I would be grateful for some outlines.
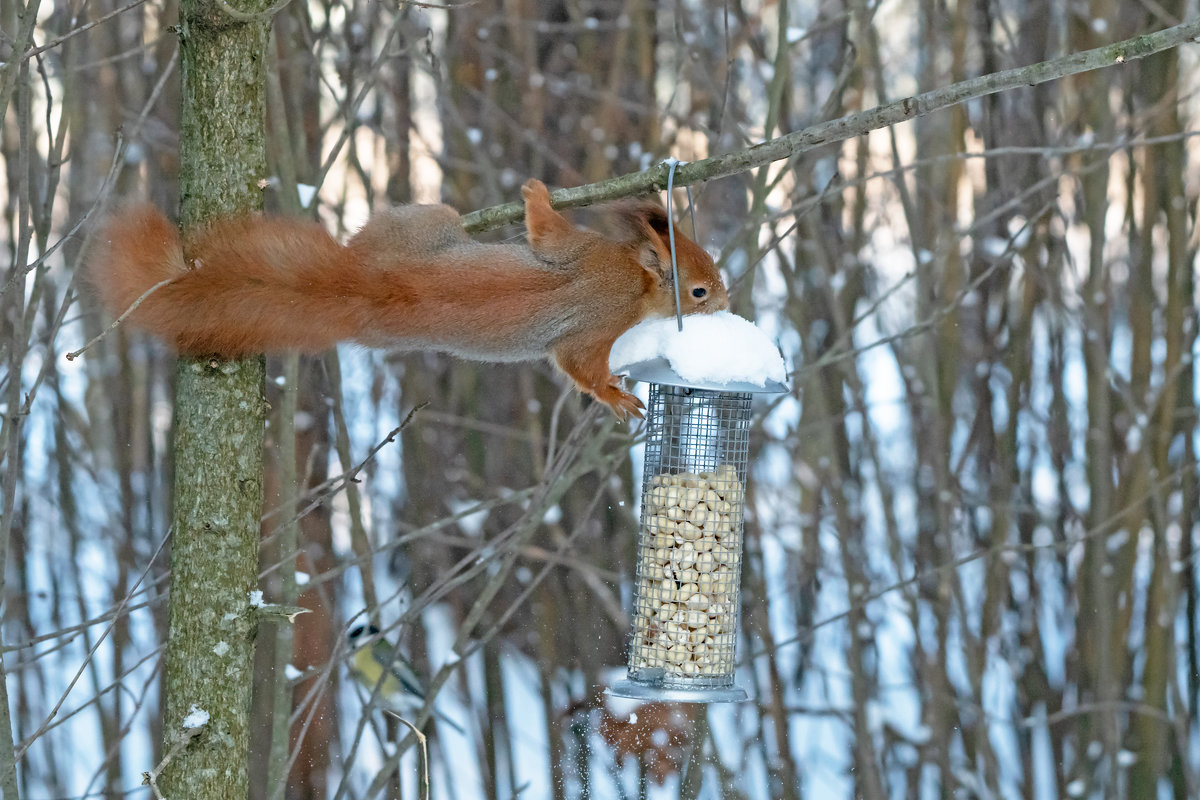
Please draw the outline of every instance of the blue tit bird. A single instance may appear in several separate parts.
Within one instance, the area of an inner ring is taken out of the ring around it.
[[[383,678],[379,693],[382,704],[389,709],[404,714],[411,714],[425,707],[427,693],[426,686],[409,661],[404,658],[395,647],[382,636],[379,628],[373,625],[355,627],[349,634],[350,646],[355,649],[352,661],[351,672],[362,686],[372,693]],[[434,709],[436,716],[461,733],[465,733],[462,727]]]

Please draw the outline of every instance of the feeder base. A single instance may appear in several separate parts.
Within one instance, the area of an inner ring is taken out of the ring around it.
[[[748,696],[744,689],[736,686],[717,688],[703,688],[689,689],[652,686],[624,678],[605,690],[605,694],[625,698],[659,702],[690,702],[701,703],[724,702],[739,702],[747,700]]]

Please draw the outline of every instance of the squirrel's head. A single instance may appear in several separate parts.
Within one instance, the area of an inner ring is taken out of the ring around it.
[[[612,237],[576,228],[551,207],[549,192],[541,181],[530,180],[522,188],[525,204],[525,222],[531,249],[541,260],[560,265],[593,262],[593,275],[612,275],[613,259],[631,259],[618,270],[620,280],[627,280],[626,268],[633,271],[642,270],[644,277],[641,316],[669,316],[675,314],[675,297],[671,250],[671,226],[666,212],[660,204],[650,200],[620,201],[607,207]],[[729,307],[728,293],[712,258],[695,242],[674,226],[674,244],[678,270],[680,303],[684,314],[715,312]]]
[[[654,201],[636,201],[613,205],[614,217],[627,243],[636,249],[638,262],[660,289],[650,299],[650,312],[656,315],[669,316],[675,314],[675,304],[669,221],[665,210]],[[675,225],[674,242],[679,281],[679,300],[684,314],[713,312],[727,309],[729,305],[728,293],[713,259],[701,246],[686,236]]]

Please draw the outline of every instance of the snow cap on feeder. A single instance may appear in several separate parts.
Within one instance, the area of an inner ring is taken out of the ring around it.
[[[785,391],[786,369],[777,349],[754,324],[727,312],[683,317],[681,331],[675,318],[644,321],[620,337],[611,350],[610,365],[614,374],[624,373],[650,384],[637,556],[632,637],[626,679],[611,686],[609,694],[647,700],[685,702],[740,701],[747,696],[734,682],[743,526],[752,393]]]
[[[753,323],[726,310],[709,314],[696,314],[682,317],[682,331],[674,318],[647,319],[634,326],[619,337],[611,348],[609,362],[613,374],[624,374],[635,380],[727,392],[776,393],[787,391],[785,365],[777,346]]]

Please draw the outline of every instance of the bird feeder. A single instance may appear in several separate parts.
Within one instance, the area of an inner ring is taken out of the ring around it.
[[[781,380],[756,375],[754,380],[709,380],[680,377],[667,354],[629,364],[623,355],[635,358],[647,354],[637,348],[622,350],[619,339],[610,364],[649,386],[632,626],[627,678],[614,684],[608,692],[617,696],[656,701],[712,702],[745,700],[746,691],[734,685],[743,531],[752,393],[786,391]],[[698,332],[680,334],[690,352],[696,351]],[[734,321],[767,339],[745,320],[724,313]],[[674,332],[662,327],[651,338],[670,337]],[[776,350],[768,343],[770,353],[778,362],[778,374],[784,368]],[[712,324],[721,329],[726,320],[712,319]]]

